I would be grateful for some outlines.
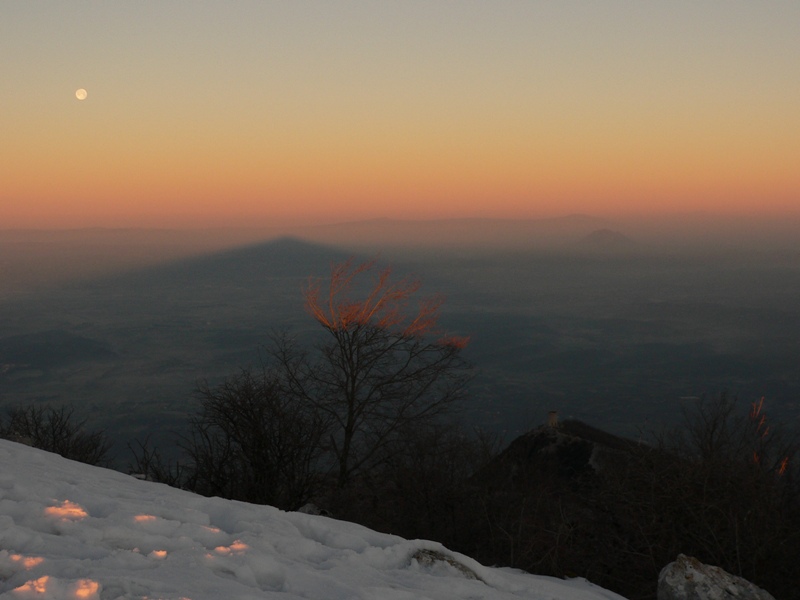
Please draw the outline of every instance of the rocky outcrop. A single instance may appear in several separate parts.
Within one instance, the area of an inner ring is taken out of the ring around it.
[[[330,517],[334,516],[329,511],[323,508],[318,507],[316,504],[310,502],[297,509],[296,512],[313,515]]]
[[[695,558],[680,554],[675,561],[663,568],[659,576],[657,595],[658,600],[775,600],[773,596],[744,579],[730,574],[718,567],[706,565]]]
[[[616,436],[576,420],[569,419],[559,422],[554,418],[552,423],[532,430],[516,439],[492,461],[480,478],[500,489],[527,489],[531,486],[541,486],[544,478],[555,478],[564,482],[574,480],[580,476],[600,472],[607,464],[617,464],[632,452],[640,449],[637,442]]]
[[[432,571],[436,571],[438,566],[453,569],[466,579],[483,580],[471,569],[451,556],[437,550],[419,549],[410,556],[411,561],[415,561],[422,567]]]

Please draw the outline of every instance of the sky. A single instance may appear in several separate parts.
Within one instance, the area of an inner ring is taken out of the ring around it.
[[[368,1],[116,1],[5,0],[0,7],[0,228],[259,226],[309,224],[372,219],[538,218],[580,213],[599,215],[659,215],[701,212],[777,216],[800,213],[800,34],[800,3],[791,0],[757,3],[740,0],[632,2],[426,0]]]
[[[264,598],[292,600],[397,600],[423,598],[431,600],[485,599],[490,600],[625,600],[620,596],[580,578],[565,580],[527,574],[519,570],[489,568],[431,541],[409,541],[344,521],[217,498],[207,498],[105,469],[86,465],[5,440],[0,440],[0,523],[0,594],[8,598],[47,600],[116,598],[174,600],[249,600]],[[462,566],[462,571],[442,561],[426,561],[424,552],[435,552]]]

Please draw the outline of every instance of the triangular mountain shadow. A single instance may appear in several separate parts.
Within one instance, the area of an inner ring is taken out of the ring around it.
[[[304,341],[318,332],[304,308],[303,289],[310,277],[328,277],[331,264],[350,258],[340,250],[293,239],[279,239],[69,283],[32,292],[2,304],[4,320],[17,326],[0,335],[0,379],[5,397],[22,404],[46,399],[58,404],[78,403],[93,413],[94,424],[121,440],[143,439],[147,432],[166,435],[183,427],[188,399],[198,379],[220,380],[242,367],[257,363],[272,331],[288,330]]]
[[[154,283],[162,279],[201,283],[213,281],[220,282],[253,283],[258,280],[279,277],[293,277],[324,276],[328,273],[330,264],[348,259],[349,255],[340,249],[287,237],[177,260],[166,264],[148,267],[107,277],[119,283],[129,281]]]
[[[125,348],[126,357],[155,355],[167,347],[171,354],[184,354],[189,361],[193,351],[212,351],[222,345],[230,348],[255,346],[254,337],[273,328],[289,327],[304,320],[302,290],[309,277],[327,277],[331,264],[349,259],[348,255],[337,249],[290,239],[278,239],[266,242],[74,282],[28,295],[4,304],[5,315],[14,322],[30,324],[21,333],[49,340],[49,329],[81,338],[71,339],[69,348],[82,358],[108,358],[103,349]],[[6,355],[25,351],[27,338],[7,338]],[[83,338],[96,343],[91,348]]]
[[[0,338],[0,364],[3,372],[10,371],[21,368],[50,369],[88,360],[102,360],[115,358],[116,354],[107,344],[81,335],[77,335],[64,330],[53,329],[49,330]]]

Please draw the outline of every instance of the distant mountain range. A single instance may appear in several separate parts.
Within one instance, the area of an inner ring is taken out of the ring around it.
[[[549,247],[563,247],[571,244],[594,231],[607,225],[606,220],[588,215],[575,214],[563,217],[533,220],[467,218],[417,221],[407,220],[380,219],[294,229],[291,234],[319,243],[328,243],[353,247],[403,247],[426,248],[442,247],[449,248],[475,248],[498,247],[531,249]]]
[[[602,228],[593,231],[579,240],[576,245],[578,249],[589,252],[604,253],[625,253],[637,249],[637,244],[630,238],[618,231],[606,228]]]

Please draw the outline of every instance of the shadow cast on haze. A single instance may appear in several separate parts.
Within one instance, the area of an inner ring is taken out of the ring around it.
[[[624,233],[595,220],[571,218],[550,231],[559,244],[543,249],[518,244],[509,246],[394,244],[414,223],[383,223],[371,240],[355,235],[364,224],[314,230],[323,243],[288,237],[257,243],[242,234],[238,248],[234,232],[199,240],[198,233],[172,236],[167,232],[60,234],[47,241],[41,233],[0,235],[3,250],[0,337],[0,407],[29,404],[71,404],[114,437],[119,453],[134,438],[172,439],[193,407],[197,380],[217,381],[247,365],[257,363],[271,331],[287,329],[303,340],[312,340],[316,326],[303,310],[302,289],[310,276],[326,276],[332,263],[354,256],[395,265],[398,274],[420,277],[424,292],[445,294],[441,323],[446,330],[472,337],[465,354],[478,370],[463,418],[511,438],[540,423],[552,408],[616,433],[631,435],[644,425],[673,422],[679,415],[678,398],[729,391],[745,400],[767,395],[775,417],[798,420],[800,388],[792,358],[800,354],[800,261],[795,248],[715,250],[699,243],[659,246],[655,237]],[[464,221],[450,224],[453,241],[486,223]],[[518,240],[531,233],[517,226]]]

